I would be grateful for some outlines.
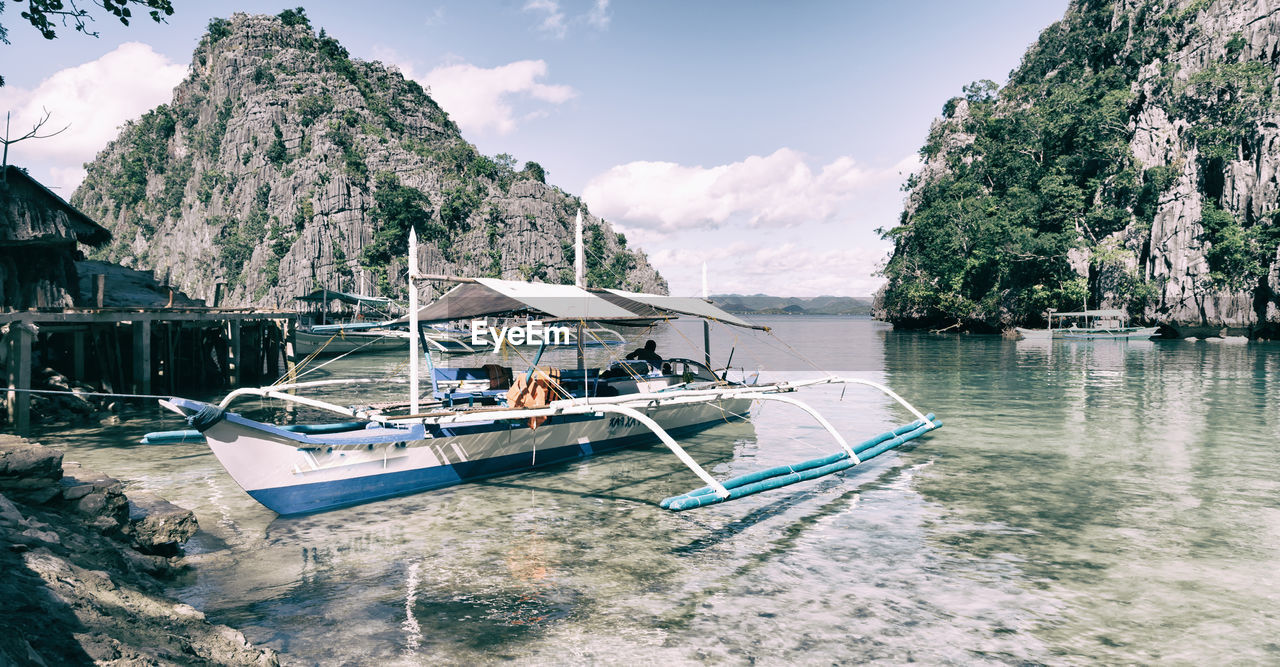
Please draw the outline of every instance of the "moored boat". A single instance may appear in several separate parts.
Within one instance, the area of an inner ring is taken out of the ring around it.
[[[882,385],[866,380],[832,376],[779,382],[733,381],[701,362],[683,358],[618,361],[603,369],[588,369],[580,352],[577,368],[556,369],[539,366],[545,342],[524,372],[491,364],[480,368],[435,368],[428,350],[429,393],[419,391],[419,346],[426,341],[420,325],[483,318],[530,318],[553,323],[621,322],[689,316],[740,328],[768,331],[699,299],[613,290],[588,292],[582,285],[579,255],[579,285],[555,285],[481,278],[465,279],[439,299],[418,309],[415,289],[410,289],[408,400],[400,405],[343,405],[297,393],[346,384],[359,397],[363,385],[387,383],[387,379],[327,380],[238,389],[216,405],[177,397],[160,403],[188,419],[235,481],[261,504],[282,515],[315,512],[552,464],[621,447],[659,441],[707,486],[662,501],[661,507],[678,511],[729,500],[845,470],[930,432],[943,424]],[[831,436],[837,449],[829,455],[721,481],[709,474],[675,439],[729,421],[747,419],[753,402],[779,402],[804,410]],[[886,394],[915,418],[908,423],[852,446],[818,411],[792,396],[799,389],[831,384],[868,386]],[[326,411],[352,421],[339,428],[296,428],[256,421],[230,410],[241,398],[271,399]],[[410,231],[409,276],[413,284],[426,278],[417,272],[416,235]]]
[[[1110,309],[1070,312],[1048,312],[1048,329],[1032,329],[1017,327],[1016,331],[1024,338],[1029,339],[1123,340],[1143,340],[1153,338],[1157,333],[1159,327],[1137,327],[1127,326],[1128,315],[1123,311]],[[1059,327],[1054,327],[1055,319],[1059,322]],[[1061,325],[1070,321],[1069,327]]]

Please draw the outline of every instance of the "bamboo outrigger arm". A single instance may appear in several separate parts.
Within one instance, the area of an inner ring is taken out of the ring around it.
[[[711,488],[718,497],[728,498],[729,494],[728,490],[708,473],[655,421],[641,412],[630,407],[619,405],[594,406],[596,412],[609,412],[630,417],[651,430],[677,457]]]
[[[813,417],[826,430],[831,434],[837,443],[855,463],[860,461],[853,449],[829,421],[814,408],[803,402],[793,398],[767,394],[742,394],[738,398],[764,401],[768,400],[780,402],[798,407]]]

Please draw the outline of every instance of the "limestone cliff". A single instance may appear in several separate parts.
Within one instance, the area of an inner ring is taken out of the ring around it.
[[[961,325],[981,330],[1041,321],[1045,309],[1077,310],[1083,306],[1127,308],[1134,319],[1165,324],[1193,336],[1220,330],[1273,336],[1280,325],[1280,227],[1277,223],[1280,184],[1280,116],[1276,87],[1280,72],[1280,5],[1264,0],[1072,1],[1063,19],[1044,31],[1002,89],[982,81],[947,103],[922,152],[926,166],[912,181],[901,225],[885,233],[896,242],[880,304],[880,316],[902,325]]]
[[[419,262],[427,272],[571,282],[573,217],[580,206],[585,215],[589,277],[593,286],[622,287],[665,293],[666,284],[639,251],[626,249],[626,240],[589,212],[579,199],[543,182],[543,168],[532,162],[519,171],[509,156],[484,157],[462,138],[455,124],[418,84],[377,63],[353,59],[335,39],[313,29],[303,13],[288,11],[276,17],[236,14],[228,20],[214,19],[195,52],[189,76],[175,89],[173,99],[132,123],[87,166],[88,175],[71,201],[114,233],[114,240],[98,257],[149,270],[195,297],[210,299],[218,282],[229,285],[224,305],[287,305],[293,297],[321,287],[401,297],[405,292],[405,239],[412,226],[424,241]]]

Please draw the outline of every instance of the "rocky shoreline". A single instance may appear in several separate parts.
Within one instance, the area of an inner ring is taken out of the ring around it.
[[[0,434],[0,572],[0,629],[0,664],[37,665],[88,664],[124,665],[149,664],[278,665],[275,651],[250,646],[241,633],[229,627],[210,623],[200,611],[165,596],[163,580],[184,570],[180,547],[199,529],[194,514],[153,495],[141,493],[124,494],[122,482],[64,460],[61,451],[14,436]]]

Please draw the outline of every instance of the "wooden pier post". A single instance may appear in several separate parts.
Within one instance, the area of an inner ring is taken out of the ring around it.
[[[133,376],[135,392],[141,394],[150,394],[152,390],[151,357],[151,320],[141,319],[132,322],[133,345]]]
[[[241,321],[232,319],[228,324],[227,381],[232,388],[238,387],[241,381],[243,371],[241,343]]]
[[[75,381],[82,382],[86,382],[85,373],[85,341],[86,333],[84,329],[78,329],[72,333],[73,363],[73,376]]]
[[[291,383],[296,381],[296,348],[295,344],[296,332],[296,321],[291,319],[285,320],[284,351],[286,370],[286,383]]]
[[[95,296],[95,303],[97,308],[103,308],[105,299],[105,274],[94,274]]]
[[[30,426],[30,394],[26,390],[31,388],[32,343],[34,338],[34,326],[24,322],[15,322],[10,326],[8,365],[8,380],[9,388],[16,391],[7,392],[6,402],[11,425],[18,434],[27,434]]]
[[[263,377],[272,382],[276,381],[279,376],[280,360],[283,353],[281,342],[283,338],[284,325],[282,321],[273,320],[264,327],[266,334],[266,353],[264,361]]]

